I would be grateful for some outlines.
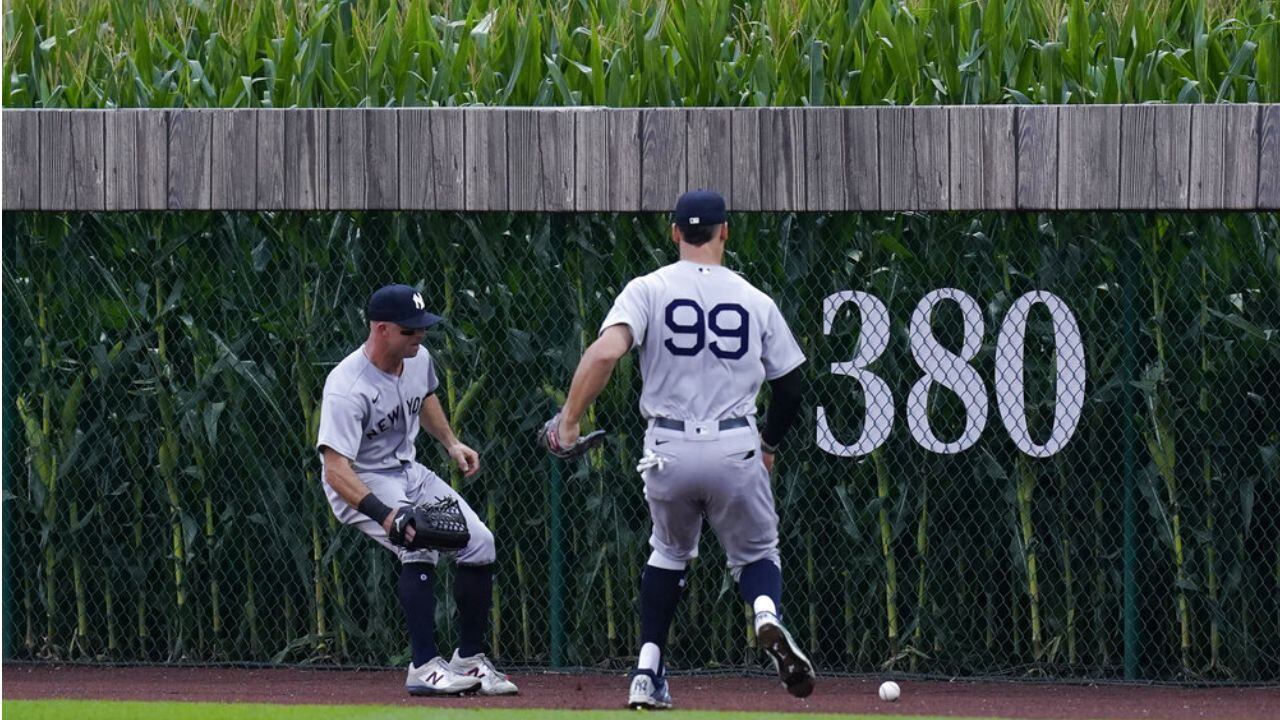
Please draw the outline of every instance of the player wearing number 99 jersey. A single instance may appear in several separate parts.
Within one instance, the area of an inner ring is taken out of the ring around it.
[[[648,424],[640,470],[652,519],[651,554],[641,580],[641,648],[627,703],[633,707],[671,707],[663,659],[669,628],[685,583],[686,564],[696,556],[704,515],[718,537],[744,600],[754,608],[757,638],[776,664],[782,682],[794,696],[808,696],[814,685],[813,667],[779,620],[782,579],[778,543],[778,521],[769,478],[778,444],[799,411],[801,366],[805,358],[773,299],[721,264],[729,229],[723,197],[711,191],[692,191],[678,200],[671,232],[681,260],[627,283],[603,323],[598,340],[583,354],[562,412],[558,432],[561,441],[570,445],[579,437],[579,418],[602,389],[619,357],[638,348],[643,382],[640,409]],[[770,381],[772,396],[764,430],[757,430],[756,399],[762,382]]]

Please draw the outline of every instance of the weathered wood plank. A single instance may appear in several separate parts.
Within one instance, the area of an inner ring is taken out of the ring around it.
[[[1258,105],[1195,105],[1192,112],[1191,153],[1191,186],[1190,209],[1252,209],[1257,203],[1259,147],[1258,140]]]
[[[514,211],[564,211],[573,209],[574,173],[574,115],[571,109],[551,109],[547,110],[511,110],[508,115],[510,209]]]
[[[40,205],[40,126],[41,112],[30,110],[5,110],[3,121],[3,141],[0,153],[2,159],[4,179],[3,196],[3,210],[19,210],[38,209]]]
[[[686,111],[678,109],[661,108],[644,110],[642,125],[643,140],[641,164],[642,178],[641,210],[664,212],[672,209],[679,195],[685,191],[687,154],[687,130]]]
[[[760,110],[756,108],[738,108],[733,111],[731,118],[732,150],[732,170],[731,195],[727,199],[727,208],[732,211],[759,211],[761,206],[760,149]]]
[[[491,210],[504,211],[509,208],[507,128],[507,110],[487,108],[467,108],[464,115],[466,172],[465,177],[465,206],[467,210]]]
[[[366,195],[364,207],[371,209],[394,209],[399,206],[398,111],[389,107],[364,110],[365,118]]]
[[[83,110],[73,113],[71,125],[74,150],[73,179],[76,209],[85,210],[105,210],[105,176],[106,172],[105,149],[105,116],[108,111],[96,110]]]
[[[366,109],[331,109],[327,111],[328,135],[328,208],[333,210],[350,209],[366,209],[368,176],[366,130]]]
[[[464,111],[460,109],[442,109],[410,108],[399,110],[399,177],[401,206],[405,209],[432,210],[461,210],[465,208],[465,188]]]
[[[949,159],[949,137],[947,109],[938,107],[879,108],[881,205],[883,210],[935,210],[949,208],[950,182],[948,173]]]
[[[632,109],[608,111],[609,138],[608,171],[608,210],[620,212],[634,212],[640,209],[642,182],[641,162],[643,141],[642,132],[642,111]]]
[[[136,110],[117,110],[106,114],[104,119],[106,143],[106,180],[105,194],[107,210],[133,210],[139,207],[138,187],[139,175],[137,162],[138,156],[138,126],[141,113]]]
[[[42,154],[40,208],[46,210],[102,210],[106,208],[105,187],[106,183],[105,130],[104,110],[60,110],[51,112],[40,120],[40,145]]]
[[[284,208],[295,210],[320,210],[328,208],[328,124],[327,111],[323,109],[283,109],[285,127],[284,170],[285,177]]]
[[[947,108],[935,107],[924,107],[913,113],[913,131],[916,161],[915,173],[919,200],[919,208],[923,210],[944,210],[950,208],[950,191],[949,168],[950,161],[949,112]]]
[[[197,109],[170,110],[168,130],[168,209],[183,209],[206,210],[211,208],[212,141],[213,117],[212,111]]]
[[[1021,106],[1016,109],[1017,147],[1017,208],[1027,210],[1055,210],[1058,205],[1058,106]]]
[[[264,110],[257,113],[257,130],[256,185],[257,189],[256,207],[265,210],[276,210],[285,208],[285,112],[280,110]]]
[[[1186,209],[1189,196],[1189,145],[1191,114],[1190,105],[1125,105],[1121,109],[1121,177],[1119,207],[1123,209]]]
[[[138,208],[145,210],[162,210],[168,208],[169,113],[165,111],[142,110],[137,111],[139,115],[137,125],[136,165],[138,172]]]
[[[881,184],[880,207],[884,210],[913,210],[920,207],[916,168],[917,163],[912,108],[879,108],[878,113],[879,139],[879,175]]]
[[[1260,107],[1258,202],[1258,207],[1262,209],[1280,209],[1280,105],[1271,104]]]
[[[954,210],[983,209],[1013,209],[1016,205],[1017,165],[1015,125],[1015,109],[1011,106],[989,107],[968,106],[949,108],[950,146],[950,207]]]
[[[838,108],[811,108],[804,111],[805,135],[806,210],[815,211],[842,211],[847,205],[846,192],[849,166],[845,145],[844,111]]]
[[[105,192],[106,210],[136,210],[165,209],[167,205],[167,117],[164,111],[121,109],[104,113],[106,145],[105,152],[106,161]]]
[[[432,139],[431,135],[432,111],[426,108],[406,108],[399,111],[398,127],[399,183],[401,208],[409,210],[431,210],[436,208],[438,183],[436,179],[432,159]]]
[[[1059,146],[1058,209],[1115,209],[1119,203],[1120,167],[1120,106],[1071,106],[1062,108],[1059,113]]]
[[[463,210],[465,206],[465,145],[464,110],[455,108],[432,110],[430,130],[431,134],[431,163],[436,185],[436,210]]]
[[[46,110],[41,113],[39,125],[41,153],[40,158],[40,210],[61,210],[74,209],[75,204],[72,178],[74,154],[71,139],[71,117],[73,110]]]
[[[510,110],[507,114],[509,208],[514,211],[546,211],[542,172],[542,155],[540,146],[539,117],[542,111],[529,109]]]
[[[805,165],[805,138],[803,110],[790,108],[768,108],[761,110],[760,125],[761,210],[788,211],[802,211],[806,210]]]
[[[844,122],[844,147],[848,171],[846,177],[846,210],[862,210],[875,211],[880,209],[881,181],[879,163],[879,113],[875,107],[843,108]]]
[[[255,113],[249,110],[220,109],[211,111],[213,120],[212,159],[212,181],[210,207],[214,209],[246,210],[256,208],[257,171],[257,125]]]
[[[574,209],[578,211],[601,211],[610,210],[609,201],[610,150],[609,145],[609,112],[601,108],[583,108],[574,113],[575,123],[575,178]]]
[[[725,108],[696,108],[686,112],[687,136],[685,189],[709,189],[718,192],[727,199],[732,196],[732,161],[731,116],[733,110]]]

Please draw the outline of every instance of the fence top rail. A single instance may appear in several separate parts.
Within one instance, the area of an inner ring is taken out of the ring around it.
[[[570,212],[667,212],[684,189],[717,188],[736,212],[1187,210],[1267,210],[1280,208],[1280,104],[1141,105],[740,108],[648,108],[644,109],[484,107],[467,108],[3,110],[3,209],[52,211],[165,210],[423,210]]]

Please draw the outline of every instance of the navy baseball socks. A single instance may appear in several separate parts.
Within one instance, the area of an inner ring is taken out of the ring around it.
[[[454,599],[458,609],[459,627],[459,644],[449,664],[452,670],[461,676],[478,679],[481,683],[479,691],[480,695],[518,695],[518,687],[503,674],[499,672],[483,651],[483,640],[492,606],[493,564],[467,565],[457,564],[455,568]]]
[[[436,602],[434,591],[434,565],[427,563],[404,563],[401,569],[398,585],[398,594],[407,622],[412,652],[412,661],[415,666],[422,666],[439,655],[434,636],[434,615]]]
[[[813,690],[815,678],[812,664],[782,624],[778,616],[782,581],[780,568],[770,559],[762,559],[744,566],[739,577],[739,587],[742,598],[753,607],[755,632],[760,645],[773,661],[782,683],[790,694],[797,697],[807,697]]]
[[[467,677],[457,673],[439,656],[434,637],[435,596],[434,591],[434,565],[427,563],[404,563],[401,569],[398,584],[398,594],[407,622],[412,653],[405,684],[406,691],[412,695],[439,696],[457,695],[481,689],[481,680],[475,677]]]
[[[662,709],[671,707],[671,700],[665,677],[663,655],[670,627],[685,586],[686,570],[672,570],[646,565],[642,574],[640,599],[641,621],[641,647],[636,670],[632,673],[628,704],[632,708]]]
[[[455,568],[454,597],[458,612],[459,626],[458,654],[463,657],[470,657],[479,654],[483,651],[483,639],[492,605],[493,564],[467,565],[457,564]]]

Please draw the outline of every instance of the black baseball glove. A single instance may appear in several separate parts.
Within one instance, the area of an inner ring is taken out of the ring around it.
[[[389,538],[393,544],[412,550],[426,549],[437,550],[458,550],[464,548],[471,541],[465,518],[456,499],[444,496],[434,502],[413,506],[405,505],[395,511]],[[414,528],[413,540],[406,539],[406,530],[411,524]]]
[[[564,445],[560,440],[558,434],[558,427],[560,419],[559,412],[543,425],[539,437],[539,444],[545,448],[554,456],[563,460],[573,459],[582,455],[603,443],[607,432],[601,429],[579,437],[577,441],[571,445]]]

